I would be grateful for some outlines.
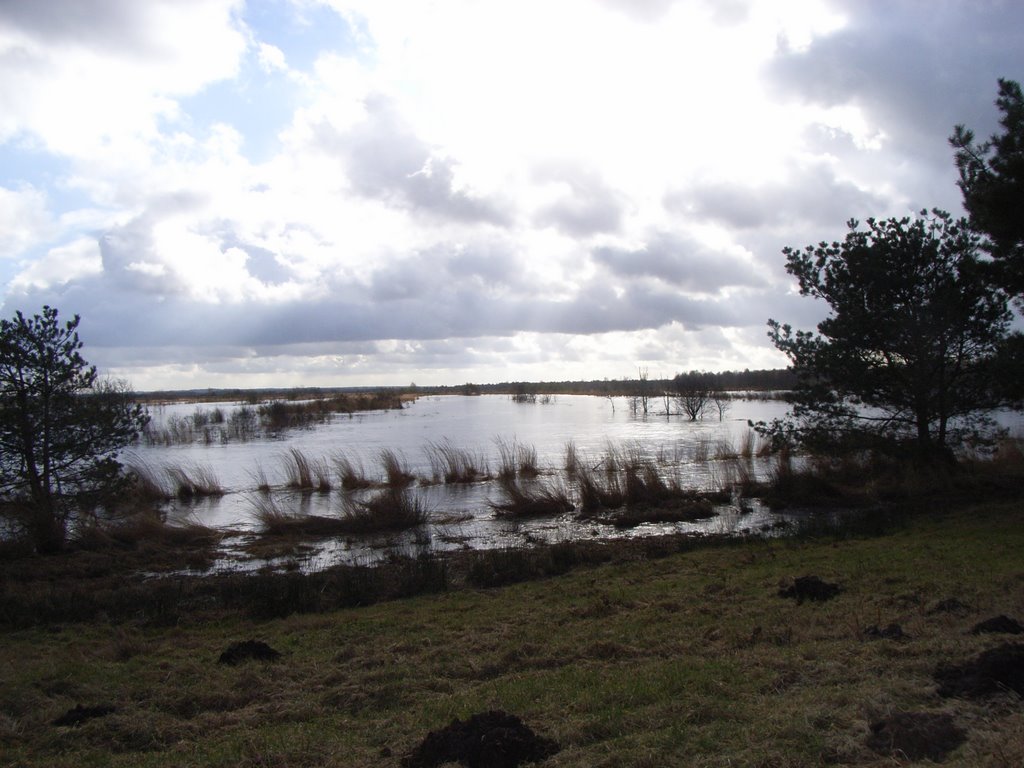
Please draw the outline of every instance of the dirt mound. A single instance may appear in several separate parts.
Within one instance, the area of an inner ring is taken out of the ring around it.
[[[103,705],[84,707],[79,704],[74,707],[52,722],[53,726],[77,726],[88,720],[105,716],[115,712],[117,708],[107,705]]]
[[[522,764],[540,761],[556,753],[560,748],[555,742],[538,736],[516,716],[497,710],[473,715],[465,721],[455,720],[445,728],[430,733],[400,764],[405,768],[430,768],[451,762],[457,762],[469,768],[514,768]]]
[[[262,641],[248,640],[232,644],[218,657],[218,663],[232,665],[248,660],[275,661],[280,658],[280,653]]]
[[[795,578],[791,586],[780,588],[779,597],[796,599],[799,604],[807,600],[819,602],[827,601],[842,592],[839,585],[826,582],[814,575],[810,575]]]
[[[976,635],[981,634],[993,633],[1016,634],[1024,633],[1024,628],[1015,620],[1004,615],[1000,615],[978,623],[971,629],[971,633]]]
[[[929,616],[941,613],[949,613],[963,615],[971,611],[971,607],[954,597],[938,601],[928,612]]]
[[[864,629],[864,635],[870,639],[879,639],[906,640],[910,638],[903,632],[901,625],[895,623],[891,623],[886,626],[881,628],[876,625],[872,625]]]
[[[867,746],[878,754],[913,761],[927,759],[938,763],[966,740],[966,733],[958,728],[949,714],[915,713],[898,713],[871,724]]]
[[[947,664],[939,664],[933,677],[939,684],[938,694],[945,697],[983,697],[1009,689],[1024,697],[1024,644],[1005,644],[986,651],[975,658],[959,665]]]

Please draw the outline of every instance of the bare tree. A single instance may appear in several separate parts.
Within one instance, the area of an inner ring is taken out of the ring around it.
[[[645,366],[638,368],[638,379],[635,393],[630,400],[630,404],[631,412],[635,415],[641,414],[647,416],[649,412],[651,395],[651,387],[649,381],[649,371]]]
[[[697,421],[703,417],[713,398],[713,391],[709,377],[703,373],[691,372],[687,374],[680,374],[674,380],[676,392],[674,398],[679,411],[685,415],[691,421]]]

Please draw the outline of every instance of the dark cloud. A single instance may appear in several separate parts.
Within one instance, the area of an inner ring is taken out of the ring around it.
[[[568,193],[535,213],[534,222],[541,226],[553,226],[569,236],[584,237],[600,233],[617,232],[621,226],[623,214],[623,202],[621,196],[603,182],[597,173],[583,169],[567,167],[547,166],[536,171],[534,175],[536,180],[544,182],[558,182],[568,186]]]
[[[720,289],[731,286],[761,286],[765,281],[746,263],[730,254],[711,250],[697,242],[675,234],[659,233],[650,237],[645,245],[638,249],[603,247],[594,250],[593,257],[616,277],[631,279],[643,277],[654,278],[677,288],[696,293],[714,294]]]
[[[8,27],[50,44],[70,43],[105,51],[113,50],[132,53],[153,52],[154,37],[159,32],[153,19],[154,10],[163,5],[165,13],[180,14],[205,4],[209,0],[171,0],[167,2],[142,2],[136,0],[1,0],[0,5],[0,28]]]
[[[881,126],[901,154],[927,158],[936,163],[949,156],[946,140],[955,124],[994,125],[992,106],[998,76],[1020,78],[1024,72],[1024,3],[1010,2],[937,3],[927,0],[893,3],[886,0],[847,0],[835,3],[849,21],[843,29],[814,41],[806,51],[782,51],[767,71],[767,76],[784,94],[828,106],[853,103],[861,107]]]
[[[822,224],[838,226],[850,218],[876,216],[892,207],[891,202],[850,182],[836,179],[828,167],[818,166],[802,171],[789,182],[754,186],[732,182],[700,181],[682,190],[675,190],[666,195],[664,203],[667,210],[688,214],[698,219],[707,219],[739,230],[802,224]]]
[[[518,292],[531,291],[533,287],[526,282],[521,258],[509,247],[501,243],[483,241],[467,246],[440,245],[419,251],[406,257],[382,264],[373,272],[368,284],[369,293],[375,300],[386,301],[437,297],[455,289],[476,291],[489,294],[510,291]]]
[[[323,150],[342,159],[346,164],[350,183],[355,191],[363,196],[383,200],[411,211],[456,221],[507,224],[511,217],[496,203],[455,187],[455,165],[450,159],[440,155],[419,138],[386,98],[374,95],[365,101],[366,119],[347,131],[339,131],[327,122],[319,125],[316,139]]]
[[[152,295],[129,289],[108,275],[87,277],[59,290],[30,288],[18,297],[11,296],[6,304],[36,307],[49,303],[88,319],[88,344],[101,347],[195,348],[195,359],[204,360],[212,349],[219,356],[225,348],[241,350],[401,339],[420,341],[501,336],[522,332],[588,334],[656,328],[674,321],[690,326],[744,322],[731,307],[716,301],[690,298],[669,285],[627,281],[614,287],[602,276],[579,287],[572,297],[559,301],[519,292],[490,297],[474,287],[436,281],[428,294],[408,289],[381,300],[358,284],[332,284],[322,297],[283,302],[216,303],[193,300],[179,294]]]
[[[143,29],[146,16],[144,4],[133,0],[92,0],[88,3],[77,0],[47,0],[43,2],[25,2],[18,0],[4,0],[0,5],[0,25],[16,28],[32,36],[53,41],[90,41],[96,44],[108,45],[133,46],[137,40],[139,31]]]

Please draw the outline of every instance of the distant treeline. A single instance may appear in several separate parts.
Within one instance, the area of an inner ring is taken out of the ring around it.
[[[693,371],[680,373],[670,379],[631,379],[536,382],[513,381],[487,384],[466,383],[458,385],[386,387],[313,387],[250,389],[202,389],[157,391],[137,393],[136,398],[147,404],[188,401],[201,402],[241,402],[255,405],[271,401],[319,400],[346,394],[436,395],[451,394],[557,395],[562,394],[579,394],[603,396],[634,396],[640,388],[649,393],[674,392],[698,384],[705,389],[732,392],[764,392],[790,390],[795,383],[792,373],[786,369],[746,370],[741,371],[711,372]],[[395,407],[391,404],[379,407]]]
[[[504,394],[511,395],[534,394],[538,395],[581,394],[604,396],[634,396],[640,388],[650,393],[673,392],[699,383],[702,388],[720,391],[754,391],[761,392],[790,390],[796,381],[787,369],[759,370],[747,370],[742,371],[710,372],[692,371],[678,374],[671,379],[631,379],[542,382],[506,382],[490,384],[475,384],[469,383],[456,386],[426,387],[415,388],[418,394]]]

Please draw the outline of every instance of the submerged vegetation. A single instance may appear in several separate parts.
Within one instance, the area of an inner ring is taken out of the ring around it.
[[[404,403],[400,393],[384,391],[348,394],[344,393],[293,400],[273,399],[266,402],[242,405],[231,409],[228,416],[220,405],[209,409],[198,405],[191,414],[171,416],[159,425],[150,421],[143,430],[141,438],[144,444],[168,446],[195,443],[209,444],[248,441],[270,437],[292,429],[303,429],[326,423],[336,415],[351,415],[363,411],[402,409]]]

